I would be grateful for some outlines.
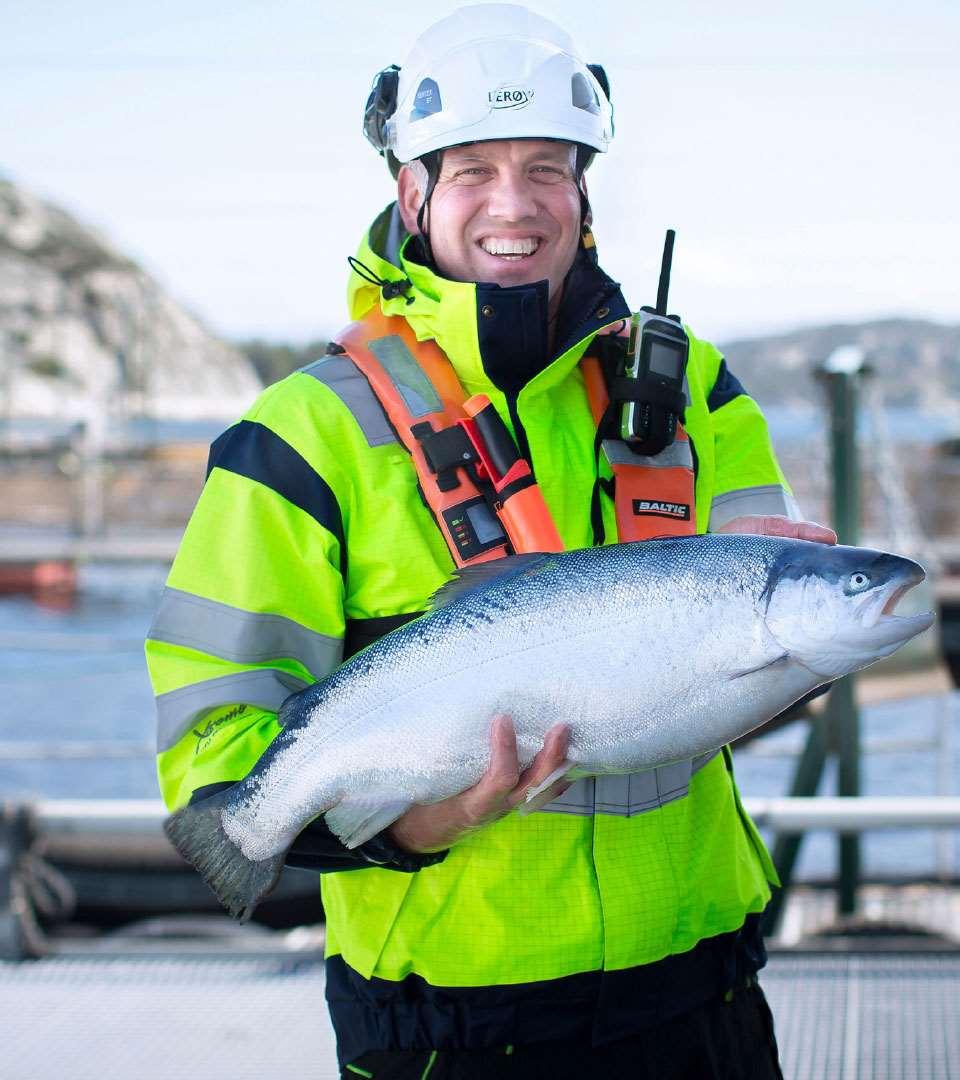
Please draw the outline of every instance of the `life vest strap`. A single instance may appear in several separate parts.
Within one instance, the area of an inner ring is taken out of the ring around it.
[[[463,414],[463,393],[452,366],[434,342],[418,342],[404,319],[372,311],[360,322],[353,323],[337,336],[347,355],[366,378],[395,432],[412,457],[421,497],[434,518],[457,567],[495,560],[510,553],[507,534],[469,470],[449,465],[457,435],[444,435]]]

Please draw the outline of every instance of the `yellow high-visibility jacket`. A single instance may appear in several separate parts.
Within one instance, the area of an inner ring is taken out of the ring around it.
[[[634,972],[656,972],[659,963],[703,955],[712,940],[729,944],[750,916],[764,909],[775,874],[762,842],[740,805],[728,752],[629,776],[580,781],[554,803],[529,817],[509,816],[460,841],[442,861],[408,874],[358,861],[350,871],[331,868],[321,878],[331,970],[332,1002],[344,1059],[386,1044],[474,1045],[516,1041],[517,1002],[560,1000],[565,979],[578,989],[619,972],[618,987]],[[414,470],[365,380],[346,355],[330,355],[269,388],[215,445],[210,473],[176,558],[146,649],[158,704],[159,781],[169,808],[183,806],[197,790],[245,777],[278,730],[276,713],[283,698],[328,674],[341,661],[345,636],[425,608],[429,597],[450,575],[453,563],[435,522],[418,495]],[[487,394],[528,458],[567,549],[592,545],[590,505],[596,476],[595,431],[578,362],[597,332],[629,314],[618,287],[583,252],[567,283],[554,356],[545,353],[546,285],[507,289],[445,280],[418,258],[411,241],[389,253],[390,207],[377,221],[357,257],[376,277],[411,284],[392,298],[354,273],[350,281],[350,312],[358,320],[377,303],[385,314],[403,316],[420,340],[436,340],[468,394]],[[716,528],[739,514],[795,513],[792,496],[776,461],[762,414],[728,370],[718,350],[691,335],[684,423],[695,455],[697,528]],[[522,364],[539,350],[543,357],[522,386],[504,389],[495,357],[516,354]],[[613,505],[602,495],[607,541],[617,539]],[[445,1013],[431,993],[466,996]],[[500,995],[494,1004],[468,992],[493,986]],[[426,988],[411,1013],[409,979]]]

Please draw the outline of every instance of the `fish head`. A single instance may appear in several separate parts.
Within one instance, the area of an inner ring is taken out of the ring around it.
[[[902,595],[926,577],[923,567],[907,558],[879,551],[839,545],[831,546],[797,540],[786,543],[782,554],[772,564],[761,600],[766,602],[765,621],[768,630],[789,656],[826,680],[838,678],[889,655],[912,638],[930,627],[935,619],[931,611],[903,617],[893,612]]]

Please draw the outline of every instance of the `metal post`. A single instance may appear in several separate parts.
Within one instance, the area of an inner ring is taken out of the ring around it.
[[[954,710],[960,703],[960,694],[950,693],[939,699],[938,718],[937,795],[948,796],[954,791],[954,754],[953,750]],[[955,871],[956,861],[956,833],[944,832],[937,835],[937,860],[938,876],[942,882],[950,882]]]
[[[831,406],[832,519],[841,544],[854,545],[858,543],[860,520],[860,482],[857,438],[859,379],[868,372],[861,349],[849,346],[836,349],[821,367],[819,374],[827,383]],[[857,796],[860,791],[860,720],[855,698],[855,682],[852,674],[839,681],[832,690],[831,712],[834,719],[835,747],[838,758],[838,775],[837,788],[839,796]],[[841,916],[855,913],[857,887],[860,874],[860,840],[857,834],[839,837],[840,882],[838,907]]]
[[[28,812],[22,807],[0,804],[0,960],[19,960],[31,954],[26,924],[29,916],[28,904],[19,871],[22,857],[30,846],[30,829]]]
[[[795,864],[805,835],[801,832],[789,834],[778,833],[771,854],[782,886],[773,892],[771,900],[763,914],[763,932],[769,936],[777,932],[792,881]],[[816,794],[824,766],[827,750],[827,742],[825,733],[830,709],[823,715],[810,717],[808,736],[805,747],[796,769],[790,792],[790,796],[811,796]]]
[[[860,727],[859,714],[855,700],[853,679],[848,676],[839,682],[833,691],[834,714],[837,718],[836,732],[838,747],[837,793],[841,796],[856,796],[860,794]],[[841,834],[838,840],[840,871],[838,910],[841,915],[853,915],[856,911],[857,888],[860,874],[860,838],[857,833]]]

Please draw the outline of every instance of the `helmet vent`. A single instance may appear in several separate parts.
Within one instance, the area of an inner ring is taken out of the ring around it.
[[[600,114],[600,106],[596,92],[582,73],[576,71],[572,76],[571,80],[572,102],[573,106],[595,115]]]
[[[442,111],[442,103],[439,88],[435,80],[429,77],[423,79],[420,83],[416,93],[410,115],[411,122],[433,115]]]

